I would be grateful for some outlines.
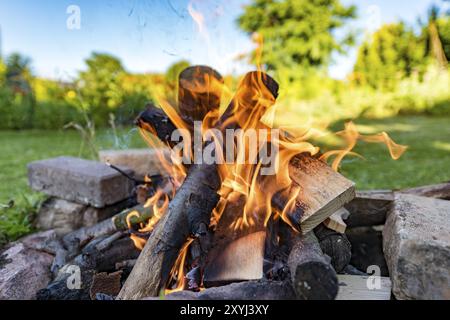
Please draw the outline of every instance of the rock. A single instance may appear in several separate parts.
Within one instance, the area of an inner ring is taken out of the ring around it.
[[[74,230],[81,228],[83,223],[83,215],[87,208],[87,206],[56,198],[51,198],[44,202],[40,209],[36,218],[36,227],[41,230],[45,230],[54,229],[58,235],[64,235]]]
[[[130,168],[135,172],[136,178],[143,179],[145,175],[159,175],[157,174],[165,175],[165,171],[162,165],[159,157],[164,156],[166,160],[170,160],[170,154],[168,149],[152,149],[138,149],[116,150],[103,150],[99,152],[99,158],[101,162],[109,162],[114,165],[119,166],[125,166]]]
[[[132,194],[133,188],[133,182],[103,163],[70,157],[61,157],[46,160],[38,161],[28,164],[28,177],[31,188],[62,199],[100,208],[117,203],[127,198]],[[124,167],[120,167],[123,171],[129,174],[133,174],[132,170]]]
[[[448,201],[404,194],[396,194],[393,207],[388,213],[387,220],[383,232],[383,246],[393,286],[393,292],[397,299],[450,299],[450,202]]]
[[[53,255],[27,247],[24,243],[18,242],[10,245],[7,249],[0,253],[0,300],[31,300],[36,298],[36,294],[40,289],[45,288],[51,279],[50,267],[53,260]],[[29,243],[37,240],[32,240],[28,239]]]
[[[41,230],[54,230],[58,236],[62,236],[80,228],[92,226],[120,212],[124,209],[134,205],[134,201],[128,200],[122,201],[116,204],[102,208],[97,208],[79,204],[73,202],[52,197],[45,201],[38,212],[35,223],[36,227]]]

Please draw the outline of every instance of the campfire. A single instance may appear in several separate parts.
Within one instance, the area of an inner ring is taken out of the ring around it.
[[[285,290],[293,290],[299,299],[334,299],[339,288],[336,274],[346,266],[351,255],[349,242],[343,234],[327,228],[317,228],[320,224],[339,230],[339,209],[355,197],[354,184],[336,172],[340,162],[352,149],[360,138],[368,141],[385,142],[394,158],[399,157],[405,148],[392,142],[385,133],[375,136],[361,136],[351,123],[340,133],[346,140],[348,145],[345,149],[320,153],[318,148],[308,141],[311,136],[307,129],[300,132],[272,128],[272,124],[264,123],[263,118],[274,106],[278,95],[278,83],[262,71],[249,72],[242,80],[227,107],[221,112],[222,97],[226,91],[223,79],[217,71],[204,66],[186,68],[180,75],[177,109],[167,101],[160,99],[161,109],[149,104],[137,119],[136,123],[144,139],[156,150],[162,150],[161,143],[171,150],[169,158],[164,150],[158,153],[158,158],[165,174],[157,179],[147,176],[138,189],[142,210],[133,210],[125,217],[134,245],[142,251],[118,296],[119,299],[136,299],[160,295],[162,291],[175,297],[175,292],[185,290],[199,292],[205,289],[237,282],[248,283],[248,290],[269,290],[283,282]],[[328,244],[324,255],[319,242],[326,238]],[[331,156],[336,156],[331,169],[324,161]]]
[[[351,155],[358,140],[385,143],[394,159],[405,151],[405,147],[395,144],[386,133],[375,135],[361,135],[353,123],[348,123],[343,131],[336,133],[345,143],[342,149],[323,152],[312,143],[315,131],[308,128],[279,128],[274,126],[272,117],[279,89],[277,82],[261,70],[248,73],[243,77],[233,95],[218,72],[207,66],[194,66],[186,69],[179,75],[178,105],[161,98],[158,107],[150,103],[135,121],[141,135],[151,148],[153,166],[158,172],[148,173],[141,178],[132,175],[130,170],[108,162],[109,169],[103,164],[65,158],[30,164],[30,182],[35,189],[82,203],[96,195],[97,199],[86,203],[101,208],[125,197],[132,182],[134,191],[129,201],[138,205],[119,204],[128,208],[109,219],[63,234],[62,239],[44,244],[45,251],[54,255],[52,268],[54,280],[36,296],[40,299],[138,299],[165,296],[169,299],[194,298],[239,299],[335,299],[339,289],[338,274],[347,270],[352,255],[350,242],[344,234],[348,212],[343,207],[355,198],[355,184],[336,171],[344,156]],[[55,174],[42,171],[48,164],[55,170],[75,170],[72,187],[79,191],[64,191],[64,181],[58,186],[54,181]],[[77,171],[87,167],[111,181],[97,184],[94,179],[85,192]],[[83,282],[71,278],[80,271]],[[118,270],[109,274],[98,272]],[[101,173],[106,168],[117,174],[109,172]],[[326,162],[334,157],[330,167]],[[47,175],[51,181],[42,181]]]

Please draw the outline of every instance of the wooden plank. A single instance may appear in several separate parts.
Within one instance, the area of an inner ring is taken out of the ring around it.
[[[334,213],[322,223],[328,228],[337,232],[344,234],[347,227],[346,223],[343,221],[348,218],[350,214],[349,211],[344,208],[340,208],[339,210]]]
[[[336,300],[390,300],[391,294],[391,287],[392,287],[390,279],[387,277],[380,277],[379,280],[380,287],[378,288],[369,289],[368,283],[373,285],[374,281],[368,278],[372,276],[346,275],[338,275],[339,287],[339,291]]]
[[[306,234],[355,197],[355,192],[354,183],[332,169],[326,163],[315,158],[305,153],[295,156],[291,161],[289,169],[292,182],[291,190],[300,190],[296,199],[294,207],[288,214],[288,218],[293,225],[297,227],[302,234]],[[286,204],[285,196],[283,200],[278,194],[274,198],[275,207],[283,209]]]

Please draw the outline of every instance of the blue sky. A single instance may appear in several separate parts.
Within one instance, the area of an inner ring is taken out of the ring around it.
[[[32,58],[33,62],[33,71],[40,76],[54,78],[69,79],[85,68],[83,60],[93,51],[107,52],[118,56],[130,72],[145,72],[164,71],[171,63],[184,58],[194,63],[212,65],[222,73],[240,73],[252,68],[241,61],[236,61],[235,56],[250,51],[253,46],[247,35],[238,29],[235,20],[242,11],[242,6],[250,0],[78,0],[34,0],[0,0],[0,25],[2,38],[1,47],[3,55],[18,51]],[[430,4],[442,0],[341,0],[346,4],[356,4],[358,8],[359,18],[347,27],[363,32],[373,31],[382,23],[402,20],[413,23],[419,15],[423,16]],[[356,54],[354,48],[345,56],[334,55],[334,64],[330,68],[330,74],[336,78],[342,78],[351,70]],[[69,5],[78,5],[81,11],[81,28],[77,30],[69,30],[65,24],[69,16],[66,12]],[[197,11],[203,13],[206,32],[200,33],[198,27],[189,14],[188,9],[189,4]]]

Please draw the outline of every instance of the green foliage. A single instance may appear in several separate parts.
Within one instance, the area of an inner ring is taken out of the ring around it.
[[[422,72],[425,64],[426,46],[422,39],[415,35],[413,31],[402,23],[384,25],[376,32],[372,35],[370,39],[364,42],[359,49],[357,60],[354,69],[353,77],[356,82],[361,85],[367,84],[375,88],[381,87],[391,89],[396,85],[398,81],[413,74]]]
[[[0,247],[8,242],[13,241],[33,231],[32,221],[37,213],[44,198],[44,196],[39,194],[34,194],[30,196],[27,196],[23,195],[15,201],[11,200],[7,203],[0,203]]]
[[[447,61],[450,61],[450,20],[449,15],[445,17],[439,18],[437,21],[437,27],[440,38],[445,55],[447,59]]]
[[[78,83],[79,84],[82,107],[91,113],[95,122],[103,125],[107,124],[108,114],[122,103],[123,97],[121,87],[121,78],[125,75],[125,71],[120,61],[111,55],[98,53],[94,53],[86,60],[87,70],[80,73]]]
[[[331,52],[335,50],[342,51],[346,44],[352,44],[352,36],[349,34],[339,41],[333,36],[333,32],[344,25],[345,21],[355,17],[355,6],[343,6],[339,0],[254,0],[245,9],[244,13],[239,17],[238,22],[241,28],[248,33],[256,32],[264,37],[264,48],[262,60],[269,70],[285,70],[295,67],[294,72],[298,72],[300,68],[317,67],[329,64]]]

